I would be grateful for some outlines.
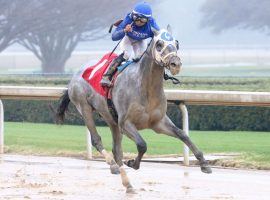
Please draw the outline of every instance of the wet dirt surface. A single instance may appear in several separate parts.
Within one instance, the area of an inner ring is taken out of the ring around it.
[[[198,200],[207,199],[242,199],[270,199],[270,171],[228,170],[230,169],[214,169],[212,174],[203,174],[198,167],[184,167],[177,164],[145,163],[141,163],[141,169],[136,171],[132,169],[126,168],[130,180],[137,194],[126,194],[119,175],[111,175],[109,167],[106,163],[102,162],[81,160],[70,158],[29,156],[9,155],[2,155],[0,158],[0,199],[47,199],[51,200],[70,199],[77,199],[81,200],[88,199],[170,199],[194,199]]]

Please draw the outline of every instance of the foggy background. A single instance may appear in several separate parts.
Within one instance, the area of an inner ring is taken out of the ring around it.
[[[222,2],[227,2],[229,8],[234,9],[238,6],[236,15],[248,18],[250,13],[241,10],[241,4],[234,5],[232,0],[223,1],[213,0],[165,0],[163,1],[150,1],[153,6],[153,14],[161,28],[165,28],[169,24],[172,26],[173,34],[180,42],[180,53],[183,63],[183,70],[180,76],[270,76],[270,38],[268,29],[249,27],[245,24],[234,27],[224,24],[223,26],[224,30],[216,31],[210,26],[202,25],[206,19],[205,12],[202,7],[213,8],[208,5],[219,3],[222,8]],[[79,42],[65,65],[65,73],[72,73],[76,71],[86,62],[95,63],[101,58],[103,54],[112,50],[117,43],[111,41],[109,32],[107,33],[110,22],[102,24],[98,32],[103,37],[92,41]],[[0,53],[0,73],[41,73],[41,63],[34,55],[34,54],[18,44],[13,44]],[[117,12],[117,3],[112,7],[116,12],[114,13],[115,19],[125,18],[125,13],[130,12],[136,1],[134,1]],[[237,2],[244,3],[246,1],[241,0]],[[109,12],[106,8],[104,15]],[[251,1],[256,5],[256,1]],[[268,1],[262,0],[260,3]],[[224,14],[224,18],[229,17]],[[268,7],[262,13],[267,11]],[[115,22],[112,19],[111,23]],[[259,8],[253,8],[258,10]]]

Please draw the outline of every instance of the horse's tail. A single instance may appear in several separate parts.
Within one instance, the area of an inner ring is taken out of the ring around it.
[[[59,124],[63,124],[65,115],[65,111],[66,111],[70,102],[70,99],[68,94],[68,90],[66,90],[63,95],[62,95],[60,99],[60,103],[57,109],[56,116],[55,115],[56,119],[56,123]]]

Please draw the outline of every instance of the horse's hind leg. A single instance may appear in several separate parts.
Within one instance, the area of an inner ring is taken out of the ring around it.
[[[153,127],[151,128],[158,133],[162,133],[167,135],[170,136],[177,138],[181,140],[188,146],[195,156],[199,161],[201,168],[202,172],[207,173],[211,173],[212,171],[204,157],[203,154],[190,139],[185,133],[185,132],[175,126],[172,121],[167,117],[169,116],[165,116],[161,122],[160,122]]]
[[[112,133],[113,144],[111,145],[113,146],[112,151],[114,158],[116,162],[119,166],[121,166],[123,165],[122,161],[123,157],[122,144],[122,134],[117,123],[114,120],[108,109],[104,109],[106,110],[98,110],[99,113],[102,117],[109,127]]]
[[[103,147],[102,143],[101,138],[98,133],[95,126],[93,118],[93,113],[92,109],[89,105],[87,106],[82,106],[80,110],[83,117],[86,125],[90,132],[91,136],[91,141],[93,146],[105,157],[106,163],[110,165],[111,172],[115,174],[121,173],[122,184],[126,187],[126,192],[129,193],[133,193],[134,191],[132,186],[122,165],[120,168],[112,157]]]
[[[110,165],[111,172],[114,174],[118,174],[120,173],[118,165],[116,163],[110,154],[104,149],[101,138],[96,129],[96,127],[94,123],[93,115],[93,111],[90,105],[86,104],[87,105],[81,105],[80,108],[79,108],[86,125],[91,135],[91,142],[92,144],[97,150],[99,152],[105,157],[106,163]]]
[[[114,157],[115,160],[118,165],[121,166],[123,165],[122,159],[123,159],[122,142],[122,134],[119,129],[118,125],[110,125],[110,128],[112,132],[113,142],[113,146],[112,150]]]
[[[145,141],[143,139],[134,125],[128,121],[125,121],[123,127],[125,131],[125,135],[127,136],[136,143],[137,148],[138,152],[138,156],[134,159],[130,160],[124,163],[128,166],[134,169],[139,169],[141,160],[144,154],[147,150],[147,145]]]

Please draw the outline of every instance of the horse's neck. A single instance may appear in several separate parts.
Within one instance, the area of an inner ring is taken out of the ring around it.
[[[140,70],[140,74],[142,74],[142,89],[141,91],[143,96],[146,96],[148,100],[154,100],[158,99],[158,101],[163,94],[164,96],[163,85],[163,80],[164,68],[155,63],[153,59],[148,55],[145,55],[141,63]]]

